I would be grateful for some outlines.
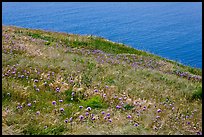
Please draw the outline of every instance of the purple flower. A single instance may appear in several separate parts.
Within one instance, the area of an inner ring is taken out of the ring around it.
[[[140,124],[136,123],[133,125],[137,127],[137,126]]]
[[[68,82],[72,83],[75,81],[71,80]]]
[[[18,107],[21,109],[24,107],[21,105]]]
[[[68,119],[64,119],[66,120],[63,122],[68,123]]]
[[[69,120],[70,120],[71,123],[73,120],[72,116]]]
[[[110,120],[109,118],[109,122],[112,122],[111,118]]]
[[[75,94],[73,91],[71,95],[74,96]]]
[[[52,72],[53,77],[54,76],[54,72]]]
[[[93,115],[95,114],[91,114],[91,117],[95,116]]]
[[[52,101],[52,104],[55,105],[56,105],[56,101]]]
[[[119,109],[122,107],[118,105],[117,104],[116,108]]]
[[[98,92],[97,88],[96,90],[95,88],[94,92]]]
[[[87,112],[84,114],[87,116],[90,114]]]
[[[35,78],[34,82],[38,82],[37,78],[36,80]]]
[[[188,125],[190,125],[190,122],[187,122]]]
[[[60,88],[58,86],[56,89],[57,92],[60,92]]]
[[[39,92],[39,88],[36,88],[36,91]]]
[[[62,101],[64,100],[59,100],[60,103],[64,102]]]
[[[131,118],[131,115],[128,115],[127,118]]]
[[[110,113],[106,113],[108,114],[105,116],[110,117]]]
[[[157,111],[158,113],[161,112],[161,109],[158,109]]]
[[[64,110],[64,108],[60,108],[60,111],[63,112]]]
[[[107,84],[105,87],[106,88],[108,88]]]
[[[202,135],[202,132],[197,132],[196,131],[197,135]]]
[[[36,88],[38,86],[35,85],[32,87]]]
[[[105,114],[105,112],[103,111],[100,113]]]
[[[84,106],[79,106],[80,109],[84,108],[82,107]]]
[[[121,96],[119,99],[120,100],[122,100]]]
[[[40,111],[38,111],[37,110],[36,115],[40,115]]]
[[[81,121],[84,117],[82,116],[84,115],[81,115],[79,117]]]
[[[160,118],[160,116],[156,116],[156,119]]]
[[[30,107],[31,105],[31,103],[26,104]]]
[[[24,75],[21,75],[21,78],[24,78]]]
[[[106,94],[103,94],[104,99],[106,96]]]
[[[90,111],[91,111],[91,107],[88,107],[87,110]]]
[[[92,116],[91,120],[95,120],[94,116],[93,118]]]

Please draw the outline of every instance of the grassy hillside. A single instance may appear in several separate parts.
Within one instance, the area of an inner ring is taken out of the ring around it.
[[[63,134],[65,135],[70,134],[202,134],[202,70],[185,66],[176,62],[168,60],[152,54],[131,48],[123,44],[115,43],[99,37],[84,35],[78,35],[21,28],[10,26],[2,26],[2,111],[2,126],[3,134],[52,134],[56,135]]]

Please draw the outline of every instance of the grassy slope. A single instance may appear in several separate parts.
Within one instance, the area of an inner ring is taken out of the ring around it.
[[[10,26],[3,26],[2,64],[2,124],[3,134],[197,134],[197,132],[202,132],[202,70],[185,66],[142,51],[136,50],[127,46],[109,41],[102,38],[91,36],[85,36],[70,34],[27,29]],[[87,117],[85,114],[87,106],[92,108]],[[73,121],[67,123],[63,121],[72,117]],[[80,121],[79,116],[84,115],[84,119]],[[56,101],[58,105],[52,105],[52,101]],[[117,104],[123,108],[116,109]],[[56,92],[56,88],[60,88],[60,92]],[[60,112],[60,108],[64,108],[64,112]],[[110,117],[105,117],[107,113],[110,113]],[[94,114],[95,121],[93,120],[91,114]],[[31,107],[26,105],[31,102]],[[61,98],[64,102],[58,102]],[[103,110],[106,114],[100,114]],[[163,111],[157,112],[158,108]],[[140,126],[133,126],[137,123]],[[78,106],[83,106],[82,110]],[[39,116],[35,113],[39,111]],[[126,117],[131,114],[131,118]],[[74,96],[70,95],[75,92]],[[22,106],[22,108],[17,107]]]

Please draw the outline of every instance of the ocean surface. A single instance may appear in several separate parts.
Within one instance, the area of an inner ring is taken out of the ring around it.
[[[137,49],[144,50],[159,55],[168,59],[175,60],[183,64],[198,68],[202,68],[202,3],[200,2],[138,2],[73,2],[37,2],[2,2],[2,25],[12,25],[22,27],[55,31],[80,34],[90,34],[103,37],[113,41],[123,43]]]

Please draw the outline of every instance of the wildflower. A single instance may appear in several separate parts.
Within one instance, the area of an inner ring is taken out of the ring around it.
[[[91,120],[95,120],[94,116],[93,118],[92,116]]]
[[[44,126],[45,130],[47,127],[48,126]]]
[[[26,104],[30,107],[31,105],[31,103]]]
[[[202,132],[197,132],[196,131],[197,135],[202,135]]]
[[[40,111],[38,111],[37,110],[36,115],[40,115]]]
[[[73,91],[71,95],[74,96],[75,94]]]
[[[108,118],[105,116],[104,119],[105,120]]]
[[[21,78],[24,78],[24,75],[21,75]]]
[[[106,94],[103,94],[104,99],[106,96]]]
[[[172,111],[173,110],[176,108],[172,107]]]
[[[156,116],[156,119],[160,118],[160,116]]]
[[[80,109],[84,108],[82,107],[84,106],[79,106]]]
[[[64,102],[62,101],[64,100],[59,100],[60,103]]]
[[[96,89],[93,91],[98,92],[98,90]]]
[[[37,78],[36,80],[35,78],[34,82],[38,82]]]
[[[190,122],[187,122],[188,125],[190,125]]]
[[[105,112],[103,111],[100,113],[105,114]]]
[[[81,115],[79,117],[81,121],[84,117],[82,116],[84,115]]]
[[[95,116],[93,115],[95,114],[91,114],[91,117]]]
[[[119,99],[120,100],[122,100],[121,96]]]
[[[133,125],[137,127],[137,126],[140,124],[136,123]]]
[[[52,101],[52,104],[55,105],[56,105],[56,101]]]
[[[70,120],[71,123],[73,120],[72,116],[69,120]]]
[[[108,114],[105,116],[110,117],[110,113],[106,113]]]
[[[39,92],[39,88],[36,88],[36,91]]]
[[[117,104],[116,108],[119,109],[122,107],[118,105]]]
[[[131,115],[128,115],[127,118],[131,118]]]
[[[158,109],[157,111],[158,113],[161,112],[161,109]]]
[[[91,107],[88,107],[87,110],[90,111],[91,111]]]
[[[36,103],[36,100],[34,100],[33,103]]]
[[[57,92],[60,92],[60,88],[58,86],[56,89]]]
[[[35,85],[32,87],[36,88],[38,86]]]
[[[71,80],[68,82],[72,83],[75,81]]]
[[[63,112],[64,110],[64,108],[60,108],[60,111]]]
[[[108,88],[107,84],[105,87],[106,88]]]
[[[110,120],[109,118],[109,122],[112,122],[111,118]]]
[[[66,120],[63,122],[68,123],[68,119],[64,119]]]
[[[87,116],[90,114],[87,112],[84,114]]]
[[[44,85],[47,85],[47,82],[44,82]]]
[[[52,72],[52,75],[54,75],[54,72]]]

